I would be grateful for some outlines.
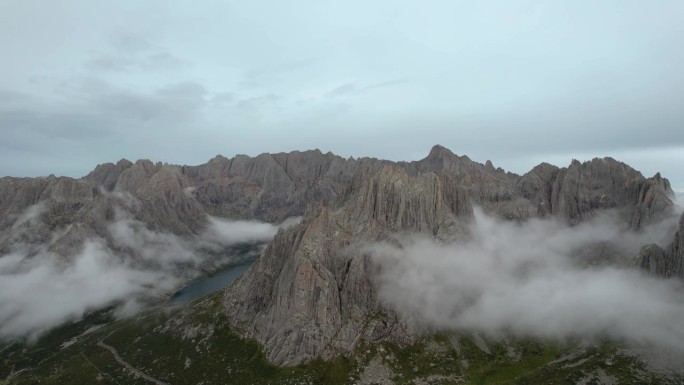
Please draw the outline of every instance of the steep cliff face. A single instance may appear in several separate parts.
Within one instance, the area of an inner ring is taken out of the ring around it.
[[[674,194],[667,179],[661,177],[659,172],[654,177],[649,178],[642,182],[640,187],[635,210],[632,215],[631,224],[632,228],[637,229],[649,224],[656,223],[672,213]]]
[[[672,213],[673,203],[671,199],[673,194],[668,181],[658,174],[652,178],[646,179],[637,171],[623,163],[610,158],[597,158],[584,163],[574,160],[568,168],[560,168],[544,163],[537,166],[518,180],[516,188],[521,196],[529,201],[540,216],[554,215],[567,219],[570,223],[575,224],[592,217],[596,213],[606,209],[621,209],[630,219],[631,228],[636,229],[661,220]]]
[[[49,176],[45,178],[14,178],[8,177],[0,179],[0,229],[15,221],[26,209],[41,202],[46,202],[46,209],[52,210],[57,214],[78,210],[79,206],[85,205],[97,196],[97,192],[89,185],[70,178]]]
[[[501,217],[520,220],[531,217],[552,215],[565,219],[572,224],[588,219],[606,209],[621,209],[635,228],[657,220],[673,207],[668,197],[669,185],[658,178],[646,179],[628,166],[608,158],[582,163],[576,161],[565,169],[543,164],[522,177],[496,170],[491,164],[482,165],[437,146],[425,160],[408,163],[377,162],[369,163],[360,162],[348,188],[330,205],[318,204],[311,208],[300,225],[280,232],[254,266],[224,294],[224,305],[233,327],[243,335],[257,340],[265,347],[269,360],[279,365],[294,365],[319,357],[328,357],[351,351],[359,341],[389,340],[395,342],[411,342],[421,333],[379,301],[373,282],[378,269],[358,245],[381,241],[397,243],[403,233],[419,234],[447,242],[467,235],[467,224],[473,220],[472,201]],[[631,220],[637,215],[642,215],[636,225]],[[644,196],[652,194],[650,203]]]
[[[645,270],[650,272],[658,276],[666,278],[675,277],[684,278],[684,213],[680,218],[678,231],[675,234],[673,242],[665,249],[655,244],[647,245],[640,250],[638,261],[638,265]]]
[[[516,199],[514,186],[519,176],[515,174],[506,172],[500,168],[495,169],[490,161],[485,164],[474,162],[466,156],[459,156],[439,145],[435,145],[427,157],[419,161],[406,164],[407,171],[412,174],[423,172],[432,172],[453,177],[457,183],[467,189],[470,196],[477,204],[490,208],[496,208],[498,204]]]
[[[89,237],[96,236],[113,243],[108,229],[121,211],[152,229],[193,237],[206,227],[207,214],[233,218],[251,218],[277,222],[289,216],[305,215],[301,224],[280,231],[248,272],[224,293],[224,305],[232,326],[244,336],[255,338],[265,346],[270,361],[290,366],[319,357],[328,357],[352,350],[361,341],[411,342],[419,332],[379,302],[373,282],[378,269],[359,245],[380,241],[398,243],[403,234],[419,234],[444,242],[467,236],[468,225],[473,219],[473,203],[480,206],[487,212],[512,221],[553,215],[575,225],[607,209],[617,209],[634,230],[668,216],[673,206],[669,182],[659,175],[646,179],[637,171],[608,157],[582,163],[575,161],[565,169],[542,163],[523,176],[506,172],[489,162],[481,164],[436,145],[425,159],[413,162],[392,162],[368,158],[346,159],[316,150],[251,157],[240,155],[230,159],[219,156],[200,166],[176,166],[144,160],[101,165],[81,180],[66,178],[1,178],[0,183],[0,254],[19,244],[46,248],[62,256],[72,255]],[[666,251],[653,246],[643,250],[640,265],[664,277],[683,276],[684,228],[680,228],[672,245]]]
[[[133,163],[125,159],[122,159],[115,164],[111,163],[100,164],[91,172],[86,176],[83,179],[87,180],[93,184],[101,186],[107,191],[113,191],[122,172],[133,166]]]
[[[89,211],[93,208],[100,197],[98,190],[85,183],[69,178],[51,176],[44,178],[1,178],[0,183],[0,253],[6,253],[16,244],[27,245],[37,247],[51,242],[55,231],[65,228],[84,219]],[[73,230],[69,235],[72,239],[76,237]]]
[[[675,236],[675,238],[669,249],[668,254],[672,260],[673,272],[677,272],[680,277],[684,278],[684,213],[680,219],[679,229]]]
[[[195,188],[194,194],[199,203],[212,215],[247,218],[256,218],[273,222],[280,221],[287,217],[301,215],[309,202],[331,201],[347,186],[356,168],[358,161],[351,159],[346,160],[330,153],[324,154],[317,150],[310,151],[273,154],[262,154],[254,158],[241,155],[228,159],[220,156],[203,165],[191,167],[183,167],[184,174],[188,176],[191,185]]]
[[[392,240],[398,232],[420,233],[440,238],[453,238],[463,231],[461,225],[472,219],[472,209],[466,192],[453,185],[448,187],[434,172],[410,177],[403,168],[395,165],[384,165],[377,169],[371,167],[360,171],[345,194],[347,199],[338,206],[330,207],[319,205],[311,207],[301,224],[278,233],[259,260],[225,295],[224,302],[234,328],[264,344],[271,361],[284,365],[295,365],[319,356],[327,357],[352,350],[360,339],[372,340],[386,339],[406,343],[416,334],[392,312],[384,309],[378,299],[372,283],[376,268],[367,255],[351,247],[352,243]]]
[[[242,155],[229,160],[219,156],[201,166],[177,166],[142,160],[133,163],[126,160],[99,165],[90,174],[79,180],[65,177],[27,178],[1,178],[0,183],[0,251],[7,252],[15,244],[37,248],[45,246],[64,255],[76,252],[84,239],[94,235],[108,240],[107,225],[113,223],[115,210],[123,211],[153,230],[191,237],[203,230],[207,223],[207,214],[232,218],[260,219],[272,222],[279,222],[288,217],[302,215],[307,204],[314,202],[330,202],[348,187],[358,161],[351,159],[347,160],[315,150],[271,155],[266,153],[253,158]],[[27,215],[31,216],[30,226],[26,219]],[[62,242],[58,238],[69,235]]]
[[[181,167],[165,165],[155,169],[155,173],[146,173],[143,180],[135,183],[136,189],[121,191],[130,191],[141,203],[141,210],[137,213],[136,217],[156,229],[160,229],[179,234],[190,234],[195,233],[202,229],[206,221],[205,209],[186,191],[190,187],[187,178],[183,175]],[[139,167],[135,166],[128,170],[134,171]],[[122,173],[122,177],[127,176]],[[115,189],[119,188],[119,183]]]
[[[152,228],[187,235],[199,232],[206,223],[205,213],[222,217],[259,219],[271,222],[278,222],[290,216],[302,215],[308,204],[319,202],[332,203],[349,189],[354,175],[361,175],[364,168],[377,169],[383,165],[391,165],[403,169],[411,178],[428,173],[436,174],[446,190],[455,186],[487,211],[505,218],[523,220],[530,217],[556,215],[576,224],[603,209],[618,208],[631,218],[631,227],[637,229],[661,219],[670,212],[672,205],[670,183],[659,175],[646,179],[640,173],[626,165],[609,158],[597,159],[583,163],[575,161],[566,169],[542,163],[522,177],[496,168],[489,162],[481,165],[465,156],[458,156],[442,146],[435,146],[424,160],[412,162],[391,162],[368,158],[358,159],[344,159],[330,153],[324,154],[317,150],[275,154],[263,154],[253,158],[241,154],[230,159],[219,156],[200,166],[176,166],[142,160],[132,163],[126,160],[101,165],[81,180],[66,178],[3,178],[0,182],[0,230],[11,225],[25,209],[40,202],[48,202],[55,213],[49,217],[55,220],[52,226],[65,226],[79,221],[75,213],[92,210],[106,196],[128,197],[140,202],[132,214]]]
[[[44,247],[63,256],[76,253],[86,238],[93,236],[109,239],[107,228],[115,219],[115,211],[119,210],[143,222],[152,229],[180,234],[193,234],[205,227],[206,217],[204,209],[195,199],[185,193],[187,182],[177,166],[155,165],[148,161],[139,161],[134,164],[122,162],[107,172],[107,166],[99,166],[94,173],[99,174],[112,191],[105,190],[103,186],[86,179],[79,180],[66,177],[28,178],[3,178],[0,182],[0,250],[6,252],[16,245],[32,248]]]
[[[95,170],[81,180],[95,187],[103,189],[103,193],[109,193],[117,196],[128,197],[136,201],[134,216],[145,223],[150,227],[159,230],[168,231],[178,234],[191,234],[196,233],[202,229],[206,222],[205,210],[189,192],[190,184],[181,166],[170,165],[143,160],[132,163],[122,159],[116,165],[110,164],[99,165]]]
[[[570,224],[576,224],[591,217],[605,209],[620,209],[629,218],[631,228],[638,229],[661,220],[672,213],[674,195],[667,180],[659,175],[646,179],[637,171],[625,164],[610,158],[598,158],[582,163],[575,160],[567,167],[560,168],[544,162],[522,176],[506,172],[500,168],[495,169],[489,160],[485,165],[470,160],[467,156],[458,156],[442,146],[435,146],[426,158],[417,162],[399,163],[412,175],[429,171],[452,178],[467,191],[473,202],[481,206],[487,211],[506,219],[524,220],[533,217],[555,216],[566,219]]]
[[[302,215],[309,204],[323,203],[331,207],[347,201],[351,192],[365,191],[369,207],[350,208],[349,215],[359,218],[357,222],[371,221],[391,232],[411,228],[440,237],[450,236],[441,224],[445,221],[434,202],[406,199],[388,200],[378,178],[371,177],[381,168],[386,175],[394,175],[392,195],[403,196],[408,178],[431,190],[423,196],[442,195],[438,200],[459,216],[467,216],[471,203],[479,205],[487,212],[506,219],[523,220],[533,217],[558,216],[573,224],[585,220],[606,209],[617,209],[628,219],[633,229],[639,229],[670,214],[673,206],[669,182],[659,175],[647,179],[634,169],[610,158],[596,159],[582,163],[575,161],[565,169],[542,163],[523,176],[505,172],[491,163],[481,164],[455,154],[441,146],[434,146],[425,159],[412,162],[392,162],[369,158],[347,159],[317,150],[275,154],[262,154],[256,157],[240,155],[230,159],[219,156],[200,166],[177,166],[142,160],[133,163],[126,160],[99,165],[90,174],[79,180],[62,177],[0,179],[0,251],[6,252],[14,244],[47,245],[65,255],[75,250],[81,240],[94,234],[104,238],[116,210],[122,210],[151,229],[191,237],[203,230],[207,222],[207,214],[224,217],[258,219],[277,223],[288,217]],[[53,239],[67,236],[63,242]],[[28,226],[27,215],[33,219]]]

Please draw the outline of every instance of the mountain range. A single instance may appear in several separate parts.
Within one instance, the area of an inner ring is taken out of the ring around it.
[[[542,235],[550,228],[558,229],[545,238],[586,230],[580,241],[567,241],[568,251],[558,252],[563,274],[589,274],[594,271],[618,272],[660,282],[680,282],[684,277],[684,216],[680,217],[669,182],[659,174],[649,177],[612,158],[597,158],[563,167],[542,163],[523,175],[507,172],[488,161],[481,164],[436,144],[422,161],[394,162],[370,158],[346,159],[319,150],[227,158],[218,156],[199,166],[178,166],[142,160],[102,164],[81,179],[58,177],[0,179],[0,254],[25,261],[53,258],[68,266],[96,239],[108,253],[135,269],[158,270],[162,263],[143,251],[171,239],[196,254],[200,250],[209,256],[192,265],[179,257],[168,270],[185,279],[197,275],[236,242],[217,241],[208,236],[220,220],[262,221],[277,225],[291,217],[302,217],[298,223],[272,230],[258,260],[232,286],[184,307],[154,307],[130,318],[105,323],[91,340],[86,334],[59,359],[30,359],[21,370],[9,364],[18,357],[10,354],[24,342],[12,342],[3,349],[7,384],[60,378],[53,369],[72,361],[87,366],[88,353],[97,351],[95,367],[101,381],[120,382],[190,383],[178,372],[169,373],[165,365],[193,366],[182,356],[156,357],[167,364],[153,364],[140,358],[140,348],[157,350],[156,342],[142,338],[149,332],[181,350],[195,345],[200,358],[218,354],[217,344],[229,335],[233,345],[251,351],[255,360],[231,367],[244,382],[283,381],[278,368],[294,368],[289,384],[313,378],[330,383],[474,383],[485,367],[495,379],[498,368],[506,368],[506,381],[491,383],[526,383],[551,371],[577,383],[638,383],[647,379],[671,384],[681,380],[682,367],[657,366],[650,333],[631,341],[629,333],[611,332],[588,344],[574,329],[555,343],[537,333],[524,333],[526,326],[485,329],[466,327],[460,314],[477,304],[483,293],[455,302],[451,310],[448,297],[440,303],[451,315],[436,317],[423,304],[433,293],[416,302],[405,299],[431,285],[429,280],[410,286],[414,273],[430,263],[428,250],[468,249],[476,256],[510,232],[521,242],[527,235],[518,231],[529,226]],[[151,376],[148,380],[125,366],[115,375],[107,346],[121,328],[129,333],[118,337],[127,362]],[[120,302],[121,298],[111,298],[63,320],[90,327],[89,317]],[[502,275],[505,279],[537,274],[536,265],[550,262],[529,259]],[[496,252],[494,270],[518,247],[515,239]],[[522,250],[558,251],[558,244],[545,245],[522,244]],[[398,275],[387,275],[407,262],[419,264]],[[683,341],[673,341],[675,348],[669,355],[682,358]],[[258,381],[245,366],[264,365]],[[136,245],[126,242],[136,234],[149,234]],[[409,252],[419,245],[413,259],[395,259]],[[440,283],[447,294],[458,290]],[[41,330],[43,340],[56,333]],[[684,337],[683,330],[672,330],[673,336]],[[619,374],[629,366],[640,369]]]

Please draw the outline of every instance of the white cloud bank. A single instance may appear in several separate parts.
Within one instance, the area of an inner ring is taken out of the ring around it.
[[[10,254],[0,258],[0,339],[29,335],[34,337],[51,328],[68,321],[81,318],[86,312],[100,308],[116,302],[133,300],[136,296],[149,290],[153,290],[157,293],[173,289],[179,282],[177,278],[162,270],[157,271],[137,269],[131,266],[128,262],[120,260],[100,241],[87,241],[82,251],[67,264],[57,255],[46,253],[29,258],[20,254]]]
[[[51,252],[45,247],[35,254],[35,249],[14,245],[14,251],[0,257],[0,340],[21,337],[35,338],[46,331],[63,323],[79,319],[91,311],[114,305],[125,314],[139,310],[145,298],[160,298],[173,292],[185,281],[197,275],[208,266],[215,268],[229,263],[238,256],[226,252],[231,246],[241,243],[259,243],[269,241],[278,230],[278,226],[254,221],[231,221],[210,217],[207,229],[195,239],[186,239],[170,234],[149,230],[146,225],[118,211],[118,219],[107,227],[116,251],[109,247],[103,239],[93,238],[86,241],[81,250],[66,258]],[[30,209],[16,221],[22,223],[38,216],[38,206]]]
[[[439,244],[423,238],[404,239],[401,249],[387,244],[373,245],[368,248],[382,268],[378,281],[379,293],[383,301],[414,321],[439,329],[482,332],[494,336],[504,333],[555,339],[578,338],[610,338],[640,345],[653,346],[684,354],[684,286],[681,281],[658,279],[636,270],[630,257],[613,259],[625,267],[592,263],[586,256],[588,247],[610,241],[616,241],[623,256],[635,256],[640,245],[652,242],[662,242],[663,225],[640,233],[623,232],[611,219],[605,217],[571,228],[551,220],[532,220],[523,224],[499,221],[478,212],[472,240],[458,244]]]

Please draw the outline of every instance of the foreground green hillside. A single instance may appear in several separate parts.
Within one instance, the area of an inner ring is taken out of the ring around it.
[[[31,346],[18,343],[2,346],[0,353],[0,384],[176,384],[457,384],[675,384],[684,382],[684,378],[650,371],[646,366],[614,344],[582,345],[575,343],[546,343],[535,340],[501,339],[494,341],[471,335],[465,336],[441,334],[428,337],[411,346],[399,346],[380,341],[361,341],[351,357],[340,357],[327,361],[319,360],[293,368],[281,368],[269,364],[257,343],[239,338],[226,327],[227,323],[219,308],[220,297],[216,294],[185,307],[159,309],[127,320],[109,322],[101,312],[81,322],[56,330]]]

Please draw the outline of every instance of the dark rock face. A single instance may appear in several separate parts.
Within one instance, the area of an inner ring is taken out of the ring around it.
[[[44,178],[0,178],[0,252],[4,253],[8,251],[13,244],[19,243],[31,245],[40,245],[48,243],[56,229],[67,227],[73,223],[82,221],[99,196],[98,190],[85,183],[69,178],[59,178],[52,176]]]
[[[232,218],[246,218],[277,222],[291,216],[305,215],[303,223],[280,231],[252,268],[225,293],[225,307],[236,330],[263,343],[272,362],[290,365],[351,350],[360,339],[371,341],[387,339],[397,342],[410,342],[417,333],[379,302],[372,281],[377,268],[362,250],[353,250],[352,244],[381,241],[396,242],[400,233],[419,233],[442,241],[467,236],[467,224],[473,220],[473,203],[480,206],[487,212],[509,220],[523,220],[533,217],[556,216],[576,225],[607,209],[618,209],[634,230],[667,216],[673,208],[669,183],[659,175],[646,179],[637,171],[608,157],[582,163],[575,161],[565,169],[542,163],[523,176],[506,172],[489,162],[483,165],[436,145],[425,159],[413,162],[392,162],[368,158],[346,159],[316,150],[249,157],[241,154],[230,159],[219,156],[200,166],[176,166],[143,160],[100,165],[84,178],[0,178],[0,252],[5,253],[15,244],[42,246],[67,257],[93,234],[110,241],[106,227],[115,220],[120,210],[152,229],[192,237],[206,226],[207,214]],[[646,249],[640,265],[663,276],[681,276],[684,232],[682,228],[669,250]]]
[[[4,178],[0,183],[0,214],[13,213],[17,215],[30,206],[46,200],[80,202],[84,204],[91,200],[113,195],[125,200],[129,198],[136,201],[135,216],[153,228],[169,231],[179,234],[190,234],[199,231],[205,223],[205,213],[234,218],[254,218],[275,222],[294,215],[301,215],[309,202],[330,201],[349,184],[356,164],[356,160],[345,160],[329,153],[324,155],[318,151],[307,151],[273,155],[263,154],[255,158],[239,155],[232,159],[217,157],[206,164],[198,166],[174,166],[142,160],[132,163],[126,160],[97,166],[95,170],[80,180],[69,178]]]
[[[680,277],[684,277],[684,213],[680,219],[680,224],[679,229],[675,236],[675,238],[669,249],[668,255],[673,259],[672,263],[673,267],[673,271],[677,271]]]
[[[51,250],[65,256],[76,252],[86,238],[96,235],[104,239],[110,238],[106,227],[115,220],[115,210],[127,211],[131,216],[147,224],[149,228],[181,234],[193,234],[202,229],[206,221],[205,211],[195,199],[184,193],[185,183],[178,167],[155,165],[148,161],[140,161],[135,164],[123,162],[114,167],[98,166],[97,172],[109,186],[114,186],[112,191],[107,191],[104,186],[92,183],[86,179],[78,180],[66,177],[28,178],[3,178],[0,183],[0,251],[6,251],[14,244],[18,243],[31,247],[47,246]],[[28,212],[31,217],[30,223],[18,226]],[[125,169],[119,170],[120,165],[127,165]],[[117,175],[116,183],[112,179],[112,175]],[[53,240],[54,236],[66,238]]]
[[[679,228],[675,235],[672,243],[664,250],[657,245],[653,244],[644,246],[640,251],[638,261],[638,265],[642,268],[658,276],[666,278],[675,277],[684,278],[684,213],[679,221]]]
[[[407,171],[412,174],[431,172],[452,177],[454,181],[467,190],[473,201],[488,208],[495,209],[501,202],[508,202],[516,198],[515,182],[520,178],[517,174],[507,173],[501,169],[495,169],[491,163],[485,165],[472,161],[466,156],[458,156],[442,146],[437,145],[433,147],[428,156],[422,160],[406,164]]]
[[[667,180],[659,175],[646,179],[637,171],[625,164],[610,158],[598,158],[582,163],[574,160],[568,168],[559,168],[544,162],[522,176],[495,169],[491,163],[484,165],[474,162],[465,156],[460,157],[441,146],[435,146],[427,157],[420,161],[402,164],[411,175],[430,171],[453,178],[459,186],[466,190],[473,201],[488,211],[507,219],[523,220],[532,217],[542,217],[551,215],[566,219],[570,224],[576,224],[591,217],[604,209],[621,209],[630,219],[630,225],[634,230],[659,221],[672,213],[674,195]]]
[[[134,165],[132,163],[124,158],[115,164],[109,163],[99,165],[90,173],[84,178],[90,181],[94,184],[102,186],[105,190],[109,191],[113,190],[122,172]]]
[[[529,200],[539,215],[555,215],[567,219],[572,225],[589,218],[599,210],[616,208],[626,210],[631,219],[630,224],[633,229],[638,229],[648,224],[656,222],[671,214],[673,205],[671,198],[672,191],[667,180],[661,178],[659,174],[652,178],[646,179],[637,171],[626,165],[611,158],[596,158],[583,164],[575,160],[568,168],[560,168],[547,164],[541,164],[522,177],[517,184],[520,195]]]
[[[636,209],[633,214],[631,224],[633,229],[637,229],[647,224],[658,222],[671,213],[673,202],[672,203],[673,193],[668,180],[661,177],[659,172],[653,177],[647,179],[641,186],[638,196]]]
[[[368,168],[355,177],[343,203],[331,208],[321,205],[312,206],[301,224],[278,233],[261,257],[225,295],[224,302],[234,328],[263,343],[272,362],[284,365],[294,365],[321,356],[326,357],[352,350],[359,339],[374,340],[383,338],[407,343],[416,334],[392,312],[384,309],[378,299],[372,281],[376,268],[364,252],[352,252],[347,248],[354,242],[391,241],[397,232],[420,233],[444,239],[457,237],[464,229],[460,226],[472,219],[472,208],[466,192],[453,185],[449,187],[433,172],[410,177],[403,168],[395,165],[383,165],[378,169]]]
[[[664,250],[656,244],[650,244],[642,247],[639,253],[639,258],[638,263],[641,268],[660,276],[667,276],[671,267],[666,258]]]
[[[156,168],[154,174],[144,169],[137,174],[131,173],[133,175],[122,173],[121,177],[129,177],[133,179],[122,179],[126,185],[144,174],[142,181],[132,184],[138,189],[127,190],[140,200],[142,208],[137,216],[141,220],[154,228],[167,230],[179,234],[190,234],[196,232],[204,226],[206,219],[206,215],[204,209],[193,197],[185,192],[189,185],[180,167],[166,165]],[[136,171],[137,165],[127,170]]]
[[[142,160],[133,163],[126,160],[96,166],[95,170],[80,180],[65,177],[29,178],[0,178],[0,251],[7,251],[11,245],[17,243],[40,246],[49,242],[56,231],[74,225],[79,225],[68,230],[70,242],[55,242],[63,246],[53,248],[67,254],[76,251],[76,240],[95,234],[107,239],[107,224],[113,222],[115,210],[123,210],[152,229],[188,236],[201,232],[206,224],[206,214],[235,218],[250,218],[278,222],[288,217],[301,215],[309,202],[329,202],[347,188],[358,162],[352,159],[347,160],[317,150],[274,155],[266,154],[253,158],[242,155],[229,160],[220,156],[201,166],[176,166]],[[32,225],[11,229],[24,212],[34,206],[35,216]],[[71,250],[63,245],[75,245]]]
[[[638,172],[621,163],[617,162],[610,158],[596,159],[583,164],[575,160],[567,169],[561,169],[552,183],[551,198],[550,203],[552,213],[567,218],[573,223],[579,222],[596,209],[602,209],[618,207],[632,202],[642,179]]]
[[[424,160],[410,162],[392,162],[369,158],[345,159],[330,153],[324,154],[317,150],[275,154],[262,154],[253,158],[241,154],[231,159],[219,156],[200,166],[177,166],[142,160],[133,163],[126,160],[99,165],[90,174],[79,180],[62,177],[0,179],[0,251],[7,251],[13,243],[45,245],[59,228],[69,235],[70,242],[55,242],[55,249],[66,255],[74,251],[65,245],[78,245],[78,240],[94,234],[107,239],[106,227],[113,219],[116,210],[123,210],[152,229],[188,236],[199,233],[206,225],[206,214],[224,217],[256,219],[277,223],[288,217],[302,215],[309,204],[339,205],[361,188],[373,199],[372,210],[364,207],[365,212],[377,214],[364,218],[378,223],[390,231],[413,228],[435,234],[443,220],[433,202],[416,198],[388,202],[387,195],[404,194],[406,179],[420,180],[424,189],[431,188],[453,214],[467,218],[472,203],[481,206],[486,212],[511,220],[523,220],[533,217],[556,216],[575,224],[605,209],[620,209],[634,230],[658,221],[670,213],[673,206],[669,182],[659,175],[647,179],[629,166],[609,158],[597,159],[582,163],[575,161],[566,169],[542,163],[523,176],[506,172],[489,162],[484,165],[454,154],[443,146],[435,146]],[[384,185],[370,177],[382,169],[388,175],[396,175],[396,184]],[[30,225],[16,226],[22,215],[32,206],[35,216]],[[396,191],[385,191],[392,185]]]
[[[620,209],[640,221],[630,224],[635,228],[658,219],[673,207],[668,195],[669,185],[658,180],[659,176],[647,180],[636,171],[611,159],[597,159],[583,163],[575,162],[568,168],[558,168],[544,163],[522,177],[470,161],[467,157],[459,157],[437,145],[426,159],[416,162],[395,164],[390,162],[361,163],[348,188],[331,206],[317,205],[309,211],[301,224],[279,233],[257,263],[224,294],[224,304],[233,328],[263,344],[271,361],[281,365],[294,365],[319,357],[329,357],[352,350],[359,340],[374,341],[384,339],[400,343],[411,342],[421,332],[381,304],[377,298],[373,280],[378,268],[362,250],[355,249],[354,245],[380,241],[396,243],[398,233],[417,233],[443,240],[451,240],[466,235],[468,222],[473,218],[472,201],[505,218],[518,220],[538,216],[555,215],[576,224],[606,209]],[[645,202],[641,190],[653,192],[652,202]]]
[[[183,167],[183,172],[192,186],[196,188],[194,194],[198,202],[212,215],[245,218],[255,218],[272,222],[282,221],[285,217],[302,215],[308,203],[320,201],[328,202],[334,199],[348,184],[359,162],[352,159],[346,160],[330,153],[324,154],[317,150],[310,151],[273,154],[263,154],[253,158],[242,155],[229,159],[220,156],[203,165]]]
[[[58,227],[81,221],[86,212],[109,212],[95,207],[111,205],[114,198],[137,203],[128,205],[134,216],[152,228],[182,234],[198,233],[205,224],[205,213],[223,217],[260,219],[271,222],[278,222],[289,216],[303,215],[307,205],[316,202],[331,203],[342,198],[354,183],[353,178],[364,179],[368,173],[389,165],[402,169],[412,178],[432,172],[440,181],[452,210],[457,212],[465,207],[462,201],[471,200],[488,211],[504,218],[522,220],[530,217],[556,215],[576,224],[603,209],[617,208],[626,212],[634,229],[659,220],[670,212],[672,205],[670,183],[659,175],[648,179],[628,166],[609,158],[597,159],[583,163],[575,161],[566,169],[542,163],[522,177],[496,168],[489,162],[484,165],[454,154],[443,146],[435,146],[427,157],[421,161],[396,163],[374,159],[344,159],[330,153],[324,154],[317,150],[275,154],[263,154],[253,158],[241,154],[230,159],[219,156],[200,166],[176,166],[142,160],[132,163],[126,160],[101,165],[81,180],[66,178],[4,178],[0,180],[0,231],[11,225],[25,209],[40,202],[46,202],[50,209],[49,226]],[[411,206],[400,210],[417,210],[418,206]]]

